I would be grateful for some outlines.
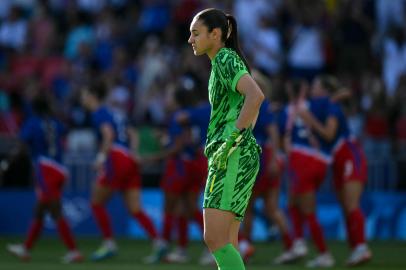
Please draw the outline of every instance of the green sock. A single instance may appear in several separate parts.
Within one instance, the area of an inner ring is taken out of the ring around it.
[[[231,243],[230,243],[213,252],[213,256],[215,257],[216,262],[218,266],[218,270],[245,270],[245,267],[242,259],[239,253],[234,247]]]

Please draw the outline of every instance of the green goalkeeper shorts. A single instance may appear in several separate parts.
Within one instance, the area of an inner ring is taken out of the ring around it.
[[[249,201],[259,168],[259,146],[255,144],[250,144],[239,147],[229,156],[226,169],[217,169],[213,164],[211,157],[208,158],[208,174],[204,194],[203,208],[211,208],[228,211],[235,213],[236,219],[242,221]]]

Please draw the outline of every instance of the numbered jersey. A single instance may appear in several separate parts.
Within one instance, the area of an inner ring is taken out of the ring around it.
[[[65,131],[63,126],[61,122],[55,118],[49,117],[42,117],[35,115],[28,119],[24,122],[20,131],[20,138],[29,146],[30,152],[34,159],[38,159],[40,157],[46,157],[56,161],[60,162],[62,158],[62,138]]]

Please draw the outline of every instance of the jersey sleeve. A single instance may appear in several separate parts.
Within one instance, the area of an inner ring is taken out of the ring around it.
[[[220,56],[216,58],[217,64],[221,71],[224,80],[227,85],[232,91],[236,91],[236,87],[239,80],[243,75],[248,73],[248,70],[245,64],[242,60],[236,53],[232,53],[228,51],[223,51]]]
[[[94,128],[99,131],[100,130],[102,125],[105,124],[113,125],[112,124],[112,120],[109,114],[104,110],[100,110],[95,113],[94,113],[92,117],[92,121]]]

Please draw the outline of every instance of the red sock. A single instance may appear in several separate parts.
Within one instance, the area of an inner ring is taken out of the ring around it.
[[[365,243],[365,218],[360,208],[358,208],[350,212],[347,218],[348,225],[347,230],[348,228],[348,236],[350,240],[350,243],[354,243],[352,247],[358,246],[357,245]]]
[[[288,210],[290,215],[293,227],[293,235],[294,239],[301,238],[303,238],[303,219],[302,215],[299,210],[296,206],[289,206]]]
[[[113,233],[112,230],[110,219],[106,210],[104,206],[100,205],[92,204],[92,208],[93,214],[100,229],[102,233],[104,239],[108,239],[112,238]]]
[[[188,242],[188,222],[186,218],[184,217],[179,217],[178,220],[178,240],[179,246],[184,248],[187,246]]]
[[[200,210],[196,210],[194,213],[194,219],[195,221],[198,225],[202,232],[204,231],[204,227],[203,216],[202,212]]]
[[[163,239],[167,241],[168,243],[171,239],[171,236],[173,224],[173,220],[174,220],[172,215],[168,213],[164,213],[163,230],[162,234]]]
[[[308,224],[313,241],[315,244],[320,253],[323,253],[327,251],[327,247],[325,241],[322,231],[322,229],[314,213],[313,213],[306,216],[306,220]]]
[[[137,220],[147,233],[150,238],[152,239],[156,239],[158,235],[154,225],[153,224],[151,220],[143,211],[140,211],[136,213],[133,213],[133,217]]]
[[[351,249],[352,249],[356,246],[354,237],[351,233],[350,226],[350,221],[348,215],[346,218],[346,227],[347,237],[348,243]]]
[[[29,229],[28,236],[26,240],[24,245],[28,250],[31,249],[34,243],[40,234],[42,230],[43,224],[42,220],[34,219]]]
[[[68,248],[70,250],[76,250],[76,245],[72,234],[68,224],[64,218],[60,218],[57,222],[57,228],[60,236],[65,244]]]
[[[287,233],[282,233],[282,238],[285,250],[289,250],[292,246],[293,242],[292,237]]]

